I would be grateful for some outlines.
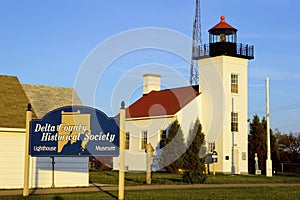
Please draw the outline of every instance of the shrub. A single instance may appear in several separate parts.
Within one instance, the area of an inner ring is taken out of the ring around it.
[[[206,174],[202,172],[196,171],[185,171],[183,174],[182,179],[183,177],[183,182],[186,183],[191,184],[200,183],[204,183],[206,179]]]

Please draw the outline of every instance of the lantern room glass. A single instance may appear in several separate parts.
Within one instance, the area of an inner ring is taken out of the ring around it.
[[[229,30],[220,30],[216,31],[210,32],[209,37],[209,43],[225,42],[236,43],[237,41],[237,35],[235,31]]]

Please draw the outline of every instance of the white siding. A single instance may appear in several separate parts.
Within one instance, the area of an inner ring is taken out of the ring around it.
[[[147,131],[148,135],[148,140],[147,142],[151,144],[155,150],[154,155],[155,155],[157,150],[160,148],[159,144],[160,140],[160,136],[161,130],[165,130],[176,118],[173,116],[164,116],[166,117],[152,118],[130,119],[126,120],[125,128],[126,132],[130,132],[130,149],[125,151],[125,165],[129,171],[146,171],[146,155],[145,150],[140,148],[141,144],[141,135],[142,131]],[[113,161],[113,169],[118,170],[119,168],[119,158],[114,156]]]
[[[23,188],[24,172],[24,162],[25,132],[0,132],[0,189],[9,188]],[[54,182],[56,187],[89,186],[88,161],[88,157],[55,157],[55,178]],[[30,183],[29,187],[33,188],[38,187],[51,187],[52,183],[52,159],[48,157],[30,157]]]
[[[180,112],[176,113],[177,119],[182,129],[185,140],[185,142],[189,135],[189,131],[192,130],[197,119],[199,119],[201,124],[200,113],[200,96],[199,96],[193,100],[179,111]]]
[[[141,131],[148,131],[148,143],[151,143],[155,150],[154,153],[154,159],[157,160],[161,152],[159,151],[160,147],[159,145],[160,139],[160,135],[161,131],[167,129],[177,118],[181,126],[185,139],[188,135],[189,131],[193,126],[195,122],[200,115],[199,104],[199,96],[198,96],[173,116],[165,116],[153,118],[133,119],[127,119],[125,126],[126,132],[130,132],[130,149],[125,151],[125,164],[126,168],[130,171],[146,171],[146,155],[145,150],[140,149],[141,137]],[[113,160],[113,169],[118,170],[119,168],[119,158],[116,156]],[[154,170],[159,169],[157,165],[158,161],[156,161],[152,166]]]
[[[231,173],[232,145],[231,122],[232,98],[234,98],[234,111],[238,113],[239,117],[238,122],[239,130],[235,134],[235,147],[238,160],[237,173],[248,173],[247,157],[246,155],[246,160],[242,160],[242,152],[248,154],[247,146],[248,140],[248,126],[247,122],[248,116],[248,60],[244,59],[226,56],[219,56],[200,60],[199,61],[199,68],[200,72],[199,83],[201,87],[201,109],[204,132],[208,134],[206,138],[207,142],[216,142],[216,150],[218,153],[218,162],[215,167],[217,172]],[[231,93],[231,74],[238,74],[238,94]],[[225,160],[225,156],[229,156],[229,160]]]

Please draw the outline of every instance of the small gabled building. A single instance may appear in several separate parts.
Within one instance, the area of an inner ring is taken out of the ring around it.
[[[26,84],[21,84],[16,76],[10,76],[0,75],[0,153],[0,189],[15,188],[23,188],[24,170],[25,131],[26,113],[28,103],[32,104],[32,115],[33,119],[40,119],[48,112],[56,108],[73,104],[80,105],[82,104],[76,93],[72,88],[68,88],[45,86]],[[54,183],[52,179],[52,158],[48,157],[30,157],[30,177],[29,188],[44,187],[52,187],[50,186],[61,187],[88,186],[89,182],[88,165],[88,157],[54,157]]]
[[[152,167],[153,170],[159,170],[161,169],[158,163],[159,158],[162,148],[160,145],[160,141],[166,137],[168,127],[177,119],[181,126],[184,136],[187,137],[190,129],[192,129],[195,122],[200,116],[200,110],[198,109],[200,104],[200,94],[198,90],[198,86],[190,86],[160,90],[160,76],[155,74],[144,74],[143,96],[126,109],[126,124],[125,157],[125,166],[128,171],[145,171],[146,167],[146,163],[145,150],[146,144],[150,143],[155,149],[153,166]],[[114,169],[118,169],[119,162],[118,158],[114,158]]]

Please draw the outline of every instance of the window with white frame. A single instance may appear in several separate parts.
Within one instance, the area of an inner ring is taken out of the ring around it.
[[[231,115],[231,131],[234,132],[238,132],[238,113],[232,112]]]
[[[231,93],[238,93],[238,75],[236,74],[231,74]]]
[[[130,134],[131,133],[127,132],[125,134],[125,150],[129,150],[130,140]]]
[[[147,131],[142,131],[141,138],[141,149],[145,149],[147,144]]]

